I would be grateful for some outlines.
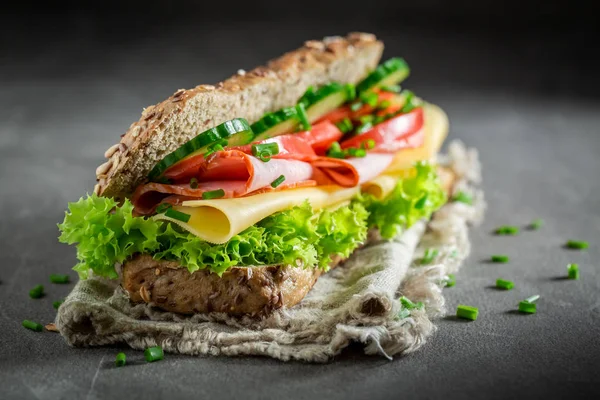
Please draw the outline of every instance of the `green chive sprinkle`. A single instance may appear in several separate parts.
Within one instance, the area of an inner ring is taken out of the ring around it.
[[[36,299],[40,298],[44,296],[44,286],[42,285],[37,285],[32,289],[30,290],[29,295],[31,298]]]
[[[51,273],[50,278],[51,283],[60,284],[65,284],[70,282],[70,278],[69,275],[63,274],[52,274]]]
[[[117,354],[116,358],[115,363],[117,367],[121,367],[126,365],[126,357],[125,353],[121,352]]]
[[[359,118],[359,122],[360,120],[361,124],[370,123],[372,123],[375,117],[372,115],[365,115],[360,117]]]
[[[377,107],[379,109],[385,109],[389,107],[390,107],[391,103],[389,100],[384,100],[380,102]]]
[[[524,300],[525,301],[530,302],[528,303],[533,303],[537,301],[540,297],[540,295],[535,295],[531,296]]]
[[[285,181],[285,176],[283,175],[281,175],[271,183],[271,185],[273,188],[277,188],[279,185]]]
[[[519,232],[519,228],[515,226],[505,226],[507,225],[499,227],[495,230],[495,234],[500,235],[517,235]]]
[[[452,200],[458,202],[460,202],[471,205],[473,201],[472,196],[462,191],[459,192],[453,196]]]
[[[540,295],[534,295],[520,302],[519,303],[518,309],[520,312],[533,314],[537,312],[537,307],[535,302],[539,299]]]
[[[416,309],[422,309],[423,307],[423,303],[421,302],[413,303],[411,300],[404,296],[401,296],[399,300],[404,308],[409,310]]]
[[[221,198],[225,196],[225,193],[223,189],[219,189],[217,190],[204,192],[201,197],[205,200],[216,199]]]
[[[176,210],[171,208],[170,208],[163,214],[167,217],[186,223],[188,222],[191,216],[190,215]],[[204,192],[203,197],[204,199],[204,194],[207,194],[205,193]]]
[[[359,157],[361,158],[366,156],[366,152],[364,149],[348,148],[347,150],[347,154],[353,157]]]
[[[350,132],[353,128],[353,125],[350,119],[348,118],[344,118],[343,120],[335,124],[342,133],[346,133]]]
[[[473,321],[477,319],[478,315],[478,308],[470,306],[464,305],[458,305],[456,315],[459,318],[468,319]]]
[[[428,248],[425,252],[423,257],[421,260],[421,264],[423,265],[430,264],[438,255],[440,250],[436,249]]]
[[[53,308],[56,309],[57,309],[63,304],[64,300],[58,300],[53,302]]]
[[[568,270],[568,278],[574,280],[578,280],[579,278],[579,271],[578,264],[572,263],[573,264],[568,264],[567,268]]]
[[[366,142],[366,148],[369,149],[373,149],[376,145],[376,144],[375,140],[371,139],[368,139]]]
[[[300,126],[306,131],[307,131],[311,129],[311,125],[308,119],[308,117],[306,111],[305,106],[303,103],[299,103],[296,107],[298,117],[300,122]]]
[[[190,188],[193,189],[197,189],[198,187],[198,182],[197,178],[193,177],[190,181]]]
[[[376,107],[378,100],[378,96],[376,93],[372,92],[364,92],[360,94],[360,99],[365,103],[372,107]]]
[[[150,347],[145,349],[144,353],[146,361],[148,362],[152,362],[164,359],[164,355],[162,347],[158,346],[153,346],[155,347]]]
[[[534,220],[529,224],[528,228],[531,230],[536,230],[542,227],[544,223],[545,222],[541,219],[539,218]]]
[[[279,145],[276,143],[265,143],[263,144],[256,144],[251,146],[252,154],[259,159],[264,162],[268,162],[272,156],[279,154]]]
[[[373,125],[371,122],[365,122],[356,129],[356,133],[359,134],[365,133],[371,129],[372,129]]]
[[[491,257],[491,261],[497,263],[508,263],[509,261],[509,257],[505,255],[492,255]]]
[[[500,289],[507,290],[511,290],[513,287],[514,289],[514,283],[511,281],[506,280],[502,279],[497,279],[496,282],[496,287]]]
[[[352,100],[355,98],[356,98],[356,88],[354,84],[349,83],[345,85],[345,86],[347,97],[347,101]]]
[[[454,274],[449,274],[448,273],[447,278],[445,281],[445,286],[447,287],[451,287],[455,286],[456,282],[456,278]]]
[[[167,203],[162,203],[158,205],[156,209],[156,213],[158,214],[166,212],[168,209],[172,208],[172,205]]]
[[[404,308],[399,312],[398,317],[400,320],[404,319],[410,316],[411,313],[409,309]]]
[[[28,320],[24,320],[22,323],[23,327],[37,332],[41,332],[43,331],[43,327],[41,324]]]
[[[380,87],[380,89],[383,91],[389,92],[398,93],[400,92],[401,88],[399,85],[385,85]]]
[[[585,241],[569,240],[568,240],[566,244],[567,247],[571,249],[586,249],[589,247],[589,243]]]

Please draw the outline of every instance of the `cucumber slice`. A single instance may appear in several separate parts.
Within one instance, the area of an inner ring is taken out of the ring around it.
[[[404,80],[410,74],[410,68],[403,58],[392,58],[380,65],[361,82],[357,86],[357,91],[361,92],[381,86],[395,85]]]
[[[355,89],[353,85],[344,85],[334,82],[320,88],[315,91],[310,87],[299,101],[299,104],[303,104],[306,109],[308,119],[311,123],[337,108],[348,101],[352,100],[356,94]]]
[[[181,161],[199,154],[203,154],[207,152],[209,146],[226,139],[228,146],[238,146],[247,144],[253,141],[254,135],[249,123],[244,118],[237,118],[225,122],[219,125],[201,133],[165,157],[153,167],[148,176],[149,180],[156,180],[169,168]]]
[[[295,132],[301,123],[301,114],[303,109],[296,107],[287,107],[272,113],[269,113],[264,116],[258,121],[252,124],[251,128],[256,135],[253,141],[259,141],[284,134]]]

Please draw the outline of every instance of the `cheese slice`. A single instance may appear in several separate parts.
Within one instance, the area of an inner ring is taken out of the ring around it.
[[[295,189],[271,192],[240,198],[185,201],[182,205],[173,208],[191,216],[187,223],[159,214],[153,217],[154,219],[171,221],[191,233],[208,242],[216,244],[224,243],[240,232],[275,213],[302,204],[308,200],[315,210],[338,206],[350,200],[362,190],[382,199],[391,193],[399,178],[407,177],[414,173],[413,163],[423,160],[433,161],[448,132],[448,120],[446,114],[438,107],[427,103],[424,107],[425,115],[425,142],[423,147],[415,149],[406,149],[399,152],[384,173],[359,187],[344,188],[333,185]]]
[[[303,188],[265,193],[246,197],[226,199],[183,201],[183,205],[174,207],[175,210],[188,214],[190,218],[188,222],[184,222],[158,214],[154,219],[171,221],[191,233],[208,242],[216,244],[225,243],[238,233],[277,212],[303,204],[307,199],[315,210],[333,206],[339,203],[349,200],[359,193],[360,187],[343,188],[331,185],[317,187]]]

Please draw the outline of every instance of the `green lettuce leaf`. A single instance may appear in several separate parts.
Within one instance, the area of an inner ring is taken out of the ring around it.
[[[393,191],[382,201],[369,194],[362,194],[359,199],[365,207],[369,215],[367,224],[369,228],[378,228],[382,237],[388,239],[392,238],[422,218],[429,218],[431,214],[446,202],[446,195],[440,184],[436,171],[436,166],[421,162],[415,165],[416,173],[412,177],[399,180]]]

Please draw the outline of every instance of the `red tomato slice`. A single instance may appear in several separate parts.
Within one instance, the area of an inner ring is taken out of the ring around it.
[[[370,140],[374,141],[375,145],[374,149],[381,152],[396,152],[399,148],[407,147],[408,143],[405,139],[420,132],[424,124],[423,110],[420,106],[407,113],[396,116],[375,126],[370,130],[364,133],[351,138],[341,143],[341,148],[346,149],[351,147],[360,149],[362,144],[367,148],[368,142]],[[410,140],[412,146],[418,145],[417,141]]]

